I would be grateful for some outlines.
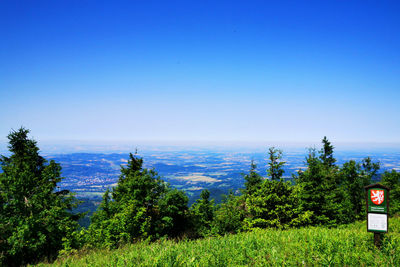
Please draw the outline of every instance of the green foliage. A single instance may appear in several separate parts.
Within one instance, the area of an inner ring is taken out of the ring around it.
[[[400,172],[395,171],[397,170],[393,170],[390,172],[386,171],[382,176],[382,184],[390,188],[390,214],[396,214],[400,213]]]
[[[0,163],[3,173],[0,174],[0,265],[12,266],[35,262],[46,257],[49,260],[57,256],[58,251],[62,249],[64,239],[72,234],[78,227],[77,221],[81,215],[74,215],[69,211],[77,205],[76,199],[67,191],[55,192],[56,186],[62,179],[60,175],[61,166],[53,161],[48,162],[39,155],[39,149],[34,140],[28,138],[29,130],[21,128],[17,131],[12,131],[8,136],[10,157],[1,156]]]
[[[243,222],[247,214],[244,196],[235,196],[231,191],[216,208],[213,222],[212,223],[212,234],[223,235],[227,233],[237,233],[243,230]]]
[[[109,190],[104,194],[102,202],[97,212],[93,215],[92,222],[89,228],[89,245],[97,247],[102,247],[115,248],[125,243],[148,238],[152,240],[165,236],[175,237],[185,230],[187,215],[187,207],[188,197],[181,191],[175,189],[171,189],[158,175],[154,170],[150,170],[143,168],[143,160],[135,155],[130,154],[130,158],[126,167],[122,167],[117,186],[111,191],[112,199]]]
[[[379,163],[373,163],[370,158],[366,158],[360,164],[352,160],[345,162],[341,168],[335,165],[336,160],[333,156],[333,147],[325,136],[322,141],[323,147],[319,152],[319,157],[315,149],[311,149],[306,160],[307,169],[303,171],[299,171],[296,181],[299,191],[299,199],[301,207],[304,211],[308,211],[312,212],[312,224],[317,225],[329,225],[334,226],[339,224],[353,222],[354,220],[364,218],[365,214],[365,197],[364,186],[370,184],[372,179],[377,173],[379,169]]]
[[[272,180],[265,180],[259,189],[252,194],[246,196],[246,206],[248,214],[247,218],[244,219],[244,229],[263,228],[267,228],[271,227],[278,228],[285,228],[301,224],[301,220],[299,217],[299,211],[297,199],[292,186],[287,182]]]
[[[278,181],[282,179],[282,176],[284,172],[283,167],[285,163],[285,162],[280,161],[282,157],[282,151],[274,148],[275,147],[271,147],[270,149],[269,147],[269,164],[268,162],[269,167],[267,171],[268,175],[271,179],[273,181]]]
[[[361,174],[367,177],[366,181],[371,182],[372,180],[377,174],[380,168],[380,163],[378,162],[372,162],[372,160],[370,157],[366,157],[368,158],[363,159],[362,164],[362,170]]]
[[[200,236],[202,237],[206,236],[210,234],[211,224],[214,218],[214,200],[209,200],[210,192],[206,189],[201,192],[200,197],[195,203],[191,206],[190,211],[194,235],[198,237]]]
[[[333,164],[336,160],[332,157],[332,147],[328,141],[324,137],[324,147],[320,152],[319,158],[315,149],[310,149],[306,162],[307,168],[303,171],[299,171],[298,175],[296,178],[296,183],[299,188],[298,194],[300,206],[302,210],[312,212],[311,221],[313,225],[329,225],[333,226],[338,224],[351,222],[352,220],[350,207],[351,205],[347,191],[340,183],[338,175],[338,168]]]
[[[320,224],[325,223],[329,220],[322,212],[321,208],[325,201],[325,191],[323,188],[323,183],[325,178],[323,175],[323,170],[322,166],[321,161],[317,158],[315,149],[310,149],[308,157],[306,159],[307,169],[303,171],[299,171],[298,175],[296,178],[296,183],[299,189],[298,195],[301,206],[303,210],[307,210],[313,212],[312,223],[315,224]]]
[[[163,197],[159,199],[158,205],[159,211],[159,221],[163,223],[158,225],[155,231],[159,236],[166,236],[175,237],[185,230],[186,226],[188,222],[187,214],[188,210],[187,206],[188,202],[188,197],[183,191],[175,189],[169,189]]]
[[[143,159],[131,154],[127,166],[122,168],[117,186],[111,190],[107,190],[88,230],[77,231],[76,217],[67,211],[74,206],[74,198],[66,192],[53,193],[55,186],[60,180],[60,166],[52,161],[48,164],[38,153],[36,143],[26,138],[27,131],[22,129],[9,135],[11,158],[3,157],[0,162],[4,173],[0,174],[0,264],[21,264],[34,261],[45,256],[50,260],[61,249],[61,255],[65,256],[71,253],[81,253],[77,248],[136,248],[126,256],[121,256],[106,251],[99,261],[86,256],[84,265],[126,265],[130,262],[140,265],[213,265],[357,265],[363,262],[368,264],[372,262],[368,237],[360,232],[359,224],[349,227],[359,232],[357,236],[344,228],[330,230],[320,227],[283,231],[289,228],[313,225],[336,226],[364,218],[364,186],[370,184],[379,169],[379,164],[366,157],[360,164],[351,160],[338,167],[333,154],[334,148],[325,136],[323,140],[322,150],[311,149],[306,159],[306,168],[294,176],[296,185],[283,181],[283,171],[282,151],[273,147],[269,149],[269,159],[267,172],[269,179],[265,179],[257,173],[255,162],[251,162],[250,172],[245,177],[245,188],[239,197],[231,193],[216,207],[208,190],[203,190],[198,200],[188,209],[188,198],[184,192],[169,187],[154,170],[143,168]],[[379,263],[395,265],[400,263],[400,259],[397,255],[400,242],[398,234],[388,234],[384,241]],[[382,175],[382,183],[391,188],[391,212],[395,213],[400,211],[400,174],[393,170]],[[235,236],[228,236],[191,242],[183,241],[177,244],[166,241],[164,237],[199,237],[222,236],[228,233],[240,233]],[[397,217],[395,223],[390,224],[391,229],[400,229],[400,221]],[[75,264],[73,257],[64,261],[65,265]],[[148,241],[158,240],[163,240],[148,246]],[[260,230],[264,228],[274,228],[275,230]],[[138,243],[128,247],[126,243]]]
[[[82,255],[75,255],[59,259],[53,266],[127,266],[131,265],[144,266],[274,266],[400,266],[400,218],[394,218],[390,221],[389,233],[384,236],[383,243],[380,251],[373,246],[373,234],[366,232],[365,221],[337,228],[315,227],[309,227],[298,229],[281,230],[273,229],[257,230],[238,234],[190,241],[182,241],[178,242],[167,240],[152,243],[142,242],[128,245],[116,250],[99,250],[82,252]]]
[[[270,178],[263,181],[254,192],[245,194],[246,217],[243,222],[243,228],[247,230],[258,228],[267,228],[271,227],[276,228],[285,228],[295,226],[306,225],[312,213],[302,213],[299,207],[297,192],[290,182],[285,182],[281,179],[284,172],[283,167],[285,163],[280,161],[282,157],[282,151],[276,149],[273,147],[269,149],[269,160],[267,172]]]
[[[370,158],[367,158],[362,161],[362,163],[358,163],[352,160],[345,162],[338,173],[339,177],[339,182],[338,186],[344,187],[347,191],[347,195],[350,201],[351,208],[350,206],[351,211],[350,216],[354,219],[359,219],[364,218],[365,214],[365,191],[364,187],[371,184],[372,179],[376,174],[379,169],[379,163],[373,163]]]
[[[87,231],[83,229],[80,230],[72,231],[68,233],[65,237],[62,238],[63,244],[63,249],[59,251],[59,257],[63,257],[78,252],[78,250],[85,246],[85,244],[88,242],[87,237],[88,239]]]
[[[150,209],[155,206],[158,199],[167,190],[167,186],[160,178],[154,170],[145,169],[142,167],[143,163],[143,159],[131,154],[126,167],[121,166],[121,174],[118,181],[118,185],[112,190],[112,197],[115,202],[122,203],[132,200],[136,200],[143,203],[145,207]]]
[[[336,160],[333,156],[333,152],[334,148],[328,140],[326,136],[322,139],[323,146],[320,152],[320,158],[321,160],[323,165],[327,168],[332,168],[334,165],[336,161]]]
[[[244,178],[246,182],[245,183],[245,192],[250,193],[254,192],[259,186],[263,180],[262,176],[259,175],[256,171],[257,166],[254,162],[253,160],[252,160],[249,174],[245,175]]]

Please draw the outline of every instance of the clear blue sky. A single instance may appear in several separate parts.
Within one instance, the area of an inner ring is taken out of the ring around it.
[[[4,139],[11,129],[22,125],[30,129],[37,140],[62,140],[235,141],[261,141],[318,142],[325,135],[334,142],[400,142],[400,1],[225,1],[64,1],[30,1],[2,0],[0,5],[0,138]]]

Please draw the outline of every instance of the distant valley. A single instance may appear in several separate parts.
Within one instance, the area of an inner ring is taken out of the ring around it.
[[[249,172],[251,159],[257,164],[257,171],[266,178],[267,153],[247,151],[228,151],[194,150],[158,151],[140,151],[139,156],[143,157],[145,168],[154,168],[164,180],[174,187],[184,190],[188,194],[191,204],[197,199],[201,191],[206,188],[211,191],[211,195],[217,202],[221,201],[221,196],[232,190],[237,193],[244,183],[243,175]],[[62,168],[62,174],[65,178],[59,186],[60,190],[65,189],[75,192],[80,199],[100,200],[106,189],[116,185],[120,171],[120,166],[126,164],[130,153],[78,153],[49,155],[45,158],[52,159],[61,164]],[[368,156],[374,161],[379,161],[381,165],[380,173],[393,169],[400,170],[400,151],[355,152],[351,151],[337,151],[335,155],[339,164],[352,159],[358,161]],[[307,153],[307,149],[294,149],[287,151],[283,151],[283,160],[287,163],[283,166],[285,170],[284,179],[292,180],[292,175],[305,166],[304,162]]]

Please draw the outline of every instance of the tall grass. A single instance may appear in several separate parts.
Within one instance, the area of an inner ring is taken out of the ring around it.
[[[390,232],[385,235],[381,249],[375,248],[373,244],[373,233],[366,233],[366,222],[361,222],[332,229],[321,227],[310,227],[301,229],[281,230],[269,229],[237,234],[191,241],[186,240],[177,242],[169,240],[165,240],[153,243],[144,242],[125,246],[116,250],[95,250],[83,252],[60,259],[52,264],[56,266],[241,266],[245,265],[264,266],[371,266],[400,266],[400,218],[392,218],[390,222]]]

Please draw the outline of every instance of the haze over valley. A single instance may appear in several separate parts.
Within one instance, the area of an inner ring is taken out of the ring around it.
[[[227,148],[215,148],[199,147],[185,148],[160,146],[158,150],[154,147],[138,151],[138,155],[144,159],[144,168],[154,168],[162,178],[176,188],[185,190],[188,195],[191,203],[199,197],[201,190],[208,188],[211,192],[211,196],[219,202],[222,194],[228,194],[229,190],[236,191],[244,187],[244,180],[243,176],[249,172],[251,160],[257,164],[257,172],[264,177],[267,177],[267,146],[262,153],[262,148],[237,148],[233,147]],[[46,157],[60,163],[62,167],[62,174],[65,178],[60,184],[60,189],[67,189],[77,193],[78,198],[83,198],[99,200],[107,188],[111,188],[116,185],[120,172],[120,168],[125,165],[129,157],[129,151],[117,152],[107,153],[92,152],[78,153],[50,154]],[[381,165],[380,173],[390,169],[400,170],[400,150],[395,148],[374,148],[370,149],[365,148],[338,150],[334,152],[339,165],[350,160],[360,162],[366,157],[370,157],[374,162],[379,161]],[[307,148],[293,147],[286,147],[283,153],[284,168],[285,172],[283,176],[284,180],[293,180],[292,174],[296,174],[298,170],[305,168],[304,162],[308,152]],[[379,180],[379,175],[374,179]]]

